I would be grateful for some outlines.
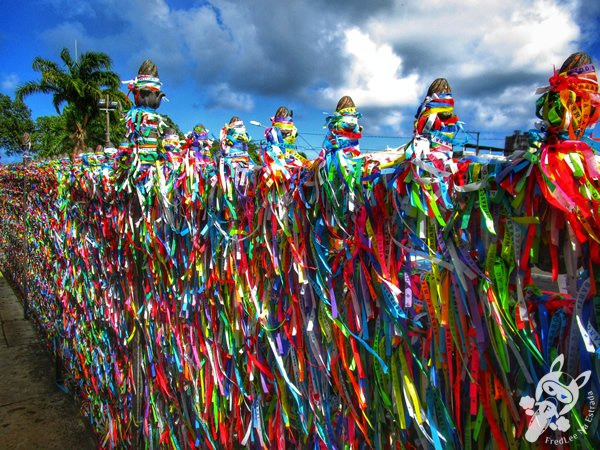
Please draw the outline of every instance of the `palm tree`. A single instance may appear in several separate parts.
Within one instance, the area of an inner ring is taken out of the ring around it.
[[[60,54],[62,65],[38,56],[33,61],[33,70],[41,73],[41,80],[24,83],[16,90],[16,98],[21,100],[26,96],[36,93],[53,94],[53,106],[60,115],[62,106],[68,106],[62,110],[66,116],[68,128],[75,145],[75,152],[83,151],[86,147],[86,140],[88,128],[91,121],[100,114],[97,104],[99,99],[108,94],[111,98],[126,101],[126,96],[119,90],[120,82],[120,77],[111,70],[111,59],[107,54],[100,52],[84,52],[78,60],[73,60],[68,49],[64,48]]]

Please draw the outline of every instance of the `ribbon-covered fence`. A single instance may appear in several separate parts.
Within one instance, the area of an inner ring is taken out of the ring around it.
[[[599,354],[600,299],[597,295],[600,187],[597,156],[584,143],[567,141],[503,161],[453,158],[416,138],[403,155],[387,161],[380,156],[349,157],[341,153],[284,169],[224,162],[214,167],[191,152],[142,154],[130,149],[111,156],[90,154],[71,159],[0,167],[0,262],[2,271],[26,294],[32,318],[62,364],[68,386],[77,393],[103,448],[365,448],[539,448],[553,439],[571,439],[572,448],[597,448],[599,438],[595,408],[600,399]],[[571,409],[544,413],[537,384],[558,366],[573,378],[589,372],[585,386],[571,391]],[[549,282],[541,268],[551,272],[558,284]]]

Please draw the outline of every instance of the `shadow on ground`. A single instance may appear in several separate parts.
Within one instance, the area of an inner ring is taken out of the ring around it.
[[[96,440],[86,420],[79,412],[79,403],[74,397],[59,390],[55,383],[55,365],[44,345],[38,337],[31,322],[24,319],[22,306],[7,282],[0,273],[0,449],[84,450],[97,448]]]

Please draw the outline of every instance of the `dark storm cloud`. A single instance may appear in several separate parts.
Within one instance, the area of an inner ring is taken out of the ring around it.
[[[343,77],[343,72],[348,63],[347,57],[343,51],[343,35],[339,20],[335,13],[322,8],[316,9],[302,2],[291,2],[287,4],[275,4],[267,0],[259,0],[249,4],[236,4],[236,8],[231,8],[229,2],[222,2],[220,10],[238,44],[229,55],[225,55],[226,60],[235,62],[229,68],[229,82],[232,87],[250,91],[256,94],[271,95],[275,92],[285,95],[294,95],[307,86],[323,82],[334,84],[339,83]]]
[[[435,73],[437,68],[443,67],[454,62],[456,56],[440,51],[439,47],[432,46],[430,43],[417,40],[412,42],[404,41],[393,45],[393,49],[397,54],[402,56],[405,70],[406,73],[415,73],[422,74]],[[433,79],[440,77],[449,78],[452,74],[440,73],[431,77]],[[441,72],[438,68],[437,72]]]
[[[306,2],[314,9],[318,11],[326,11],[339,17],[343,17],[351,23],[359,23],[363,20],[367,19],[372,15],[384,11],[389,11],[398,3],[403,4],[403,1],[399,2],[391,0],[378,0],[360,1],[338,0],[329,0],[325,2],[318,0],[314,0]]]
[[[579,0],[576,14],[579,19],[582,32],[582,41],[580,50],[583,51],[591,52],[598,53],[597,49],[600,47],[600,34],[598,33],[598,29],[600,22],[600,2],[596,1],[591,1]],[[594,61],[596,65],[600,64],[600,61]]]
[[[516,71],[511,72],[499,73],[487,73],[475,76],[468,76],[455,79],[449,78],[448,79],[455,95],[459,95],[466,98],[480,98],[497,96],[506,90],[507,86],[529,86],[534,85],[543,86],[547,85],[548,78],[541,74],[528,72]]]

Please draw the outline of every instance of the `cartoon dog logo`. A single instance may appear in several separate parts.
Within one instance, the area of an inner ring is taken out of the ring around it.
[[[591,375],[591,371],[587,370],[574,379],[568,374],[561,371],[564,361],[564,355],[560,354],[553,362],[549,372],[540,379],[536,387],[535,399],[525,396],[521,398],[520,405],[531,418],[524,438],[530,442],[535,442],[548,426],[553,430],[567,431],[570,427],[570,422],[564,415],[570,411],[577,403],[580,389],[587,383]]]

